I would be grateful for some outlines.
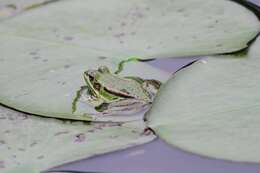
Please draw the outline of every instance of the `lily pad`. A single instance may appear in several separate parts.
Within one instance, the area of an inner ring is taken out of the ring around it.
[[[247,43],[254,38],[260,29],[260,25],[256,16],[249,10],[235,2],[227,0],[188,0],[184,1],[180,0],[175,1],[169,0],[158,1],[142,0],[123,1],[119,0],[108,0],[104,2],[100,0],[75,0],[71,1],[61,1],[28,11],[9,20],[4,21],[0,26],[0,34],[8,37],[9,50],[14,49],[13,45],[17,39],[26,39],[25,47],[33,45],[35,40],[52,44],[57,44],[61,46],[65,43],[68,45],[76,46],[84,49],[87,55],[88,50],[94,50],[104,51],[104,56],[111,56],[110,52],[113,58],[117,57],[123,59],[126,57],[135,55],[145,59],[179,56],[194,55],[205,55],[232,52],[247,47]]]
[[[260,96],[259,92],[260,84],[260,37],[252,46],[247,54],[241,55],[210,57],[206,59],[198,61],[189,67],[180,71],[161,89],[152,109],[148,115],[148,124],[159,136],[170,144],[191,152],[215,158],[227,159],[233,161],[260,162],[260,125]]]
[[[126,148],[148,142],[154,139],[156,137],[151,133],[144,133],[145,126],[143,122],[139,121],[128,123],[94,123],[90,124],[79,122],[64,121],[48,118],[43,118],[16,112],[0,106],[0,171],[2,173],[38,173],[42,171],[58,165],[104,153]]]

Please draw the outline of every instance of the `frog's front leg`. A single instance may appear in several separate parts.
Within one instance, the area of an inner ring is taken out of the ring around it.
[[[82,86],[76,93],[76,95],[73,101],[72,106],[72,111],[73,113],[76,112],[77,106],[78,101],[83,102],[95,107],[103,104],[104,102],[105,101],[101,98],[96,96],[95,93],[90,90],[88,86]]]
[[[97,96],[96,95],[94,92],[87,87],[86,87],[85,91],[82,91],[81,96],[80,102],[81,101],[90,105],[94,107],[96,107],[103,104],[104,102],[105,101],[101,98]]]
[[[101,113],[98,115],[129,115],[138,113],[148,109],[149,108],[151,104],[139,99],[129,98],[128,99],[124,99],[114,102],[108,103],[104,103],[97,107],[96,108],[97,111]]]

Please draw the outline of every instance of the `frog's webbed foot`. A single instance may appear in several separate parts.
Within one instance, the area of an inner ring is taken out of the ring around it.
[[[151,104],[146,102],[142,100],[134,99],[126,99],[115,102],[109,103],[104,103],[97,107],[96,108],[97,111],[99,112],[98,115],[129,115],[138,113],[148,109],[149,108]]]

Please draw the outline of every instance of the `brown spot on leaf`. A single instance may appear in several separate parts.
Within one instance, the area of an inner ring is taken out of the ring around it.
[[[130,131],[133,133],[138,133],[138,131],[134,130]]]
[[[23,151],[21,152],[27,151],[23,148],[18,148],[18,151]]]
[[[146,49],[148,50],[152,48],[151,46],[147,46]]]
[[[10,130],[5,130],[4,133],[8,134],[9,132],[10,134]]]
[[[33,55],[37,55],[37,52],[31,52],[28,54]]]
[[[135,15],[139,18],[143,18],[145,16],[141,13],[138,13]]]
[[[41,155],[36,158],[39,160],[40,160],[44,158],[44,157],[45,156]]]
[[[64,68],[67,69],[71,67],[70,65],[64,65]]]
[[[103,56],[99,56],[98,58],[102,60],[107,59],[107,57]]]
[[[132,32],[130,33],[132,36],[136,35],[136,32]]]
[[[119,137],[116,135],[111,135],[110,137],[111,139],[115,139]]]
[[[37,142],[35,141],[31,143],[30,146],[31,147],[35,147],[33,146],[37,145]]]
[[[35,60],[41,59],[41,57],[37,56],[33,57],[34,61]]]
[[[125,33],[118,33],[120,34],[115,34],[114,37],[119,38],[126,36],[125,35]]]
[[[179,13],[184,12],[184,9],[182,7],[181,9],[177,9],[177,13],[178,11]]]
[[[81,133],[79,134],[77,134],[76,137],[75,142],[80,143],[86,140],[86,138],[85,134]]]
[[[122,123],[110,123],[109,122],[108,127],[121,127],[122,125]]]
[[[22,114],[20,114],[19,117],[21,120],[25,120],[28,119],[28,115]]]
[[[68,131],[61,131],[56,133],[53,135],[56,136],[67,134],[70,132]]]
[[[89,133],[94,133],[96,131],[93,129],[88,130]]]
[[[3,140],[0,140],[0,145],[6,144],[7,143]]]
[[[16,10],[17,8],[18,7],[14,4],[7,4],[6,7],[12,9]]]
[[[108,28],[109,31],[112,31],[113,28],[110,26]]]
[[[64,40],[68,41],[72,41],[74,38],[71,36],[66,36],[65,35]]]

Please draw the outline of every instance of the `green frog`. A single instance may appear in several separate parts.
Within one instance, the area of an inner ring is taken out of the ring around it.
[[[160,88],[161,82],[156,80],[145,80],[141,78],[137,77],[122,77],[116,74],[111,73],[107,66],[102,66],[95,70],[89,70],[84,73],[84,78],[87,84],[82,89],[87,91],[87,97],[85,97],[85,101],[89,104],[93,106],[99,112],[103,115],[114,115],[131,114],[139,112],[148,108],[151,104],[159,88]]]

